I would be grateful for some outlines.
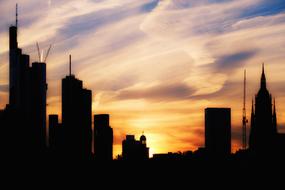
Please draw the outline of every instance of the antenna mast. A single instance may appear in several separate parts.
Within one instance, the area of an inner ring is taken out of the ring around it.
[[[18,27],[18,4],[16,4],[16,27]]]
[[[248,121],[246,117],[246,70],[244,70],[244,82],[243,86],[244,84],[243,95],[243,112],[242,125],[243,123],[242,130],[242,148],[245,149],[247,148],[247,141],[246,126]]]
[[[69,74],[71,77],[71,55],[69,55]]]

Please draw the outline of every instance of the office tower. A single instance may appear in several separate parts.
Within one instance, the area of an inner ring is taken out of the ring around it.
[[[266,83],[266,78],[264,68],[264,64],[262,67],[262,71],[260,84],[260,88],[255,98],[255,104],[256,105],[252,104],[251,123],[251,127],[249,143],[249,148],[254,151],[259,151],[272,149],[276,141],[277,133],[277,122],[275,104],[274,105],[274,110],[272,110],[272,97],[267,88]]]
[[[19,80],[18,79],[20,71],[19,66],[20,56],[22,52],[21,49],[18,48],[17,35],[17,26],[11,26],[9,29],[9,105],[16,105],[16,99],[17,89],[19,89],[18,84],[17,84]]]
[[[22,49],[18,48],[18,40],[17,42],[18,25],[17,27],[18,20],[16,16],[16,25],[9,28],[9,38],[10,42],[9,49],[9,104],[11,108],[24,113],[28,113],[29,95],[29,56],[24,54],[22,54]]]
[[[14,154],[23,155],[38,155],[45,150],[45,138],[46,116],[46,92],[47,88],[46,79],[46,67],[44,63],[34,63],[30,68],[30,56],[22,53],[22,49],[18,48],[17,32],[18,34],[18,14],[16,10],[16,25],[9,28],[9,102],[4,111],[5,112],[3,126],[5,137],[4,143],[6,147],[6,150],[10,150],[9,155],[16,155]]]
[[[95,159],[101,161],[105,161],[112,160],[113,158],[113,129],[110,127],[109,122],[109,115],[107,114],[100,114],[98,115],[94,115],[94,145]]]
[[[32,63],[32,67],[30,68],[31,84],[31,90],[30,94],[31,100],[31,119],[32,135],[34,136],[33,140],[34,140],[33,144],[37,147],[34,148],[41,150],[44,150],[46,146],[46,101],[47,93],[46,72],[46,65],[45,63],[41,63],[35,62],[36,63]]]
[[[30,115],[31,117],[30,108],[30,87],[29,64],[29,56],[22,54],[22,50],[18,46],[17,33],[18,35],[18,19],[17,6],[16,8],[16,21],[15,25],[9,28],[9,104],[5,110],[7,112],[6,117],[6,125],[7,142],[6,146],[10,147],[11,151],[13,150],[16,155],[16,150],[23,153],[29,149],[31,144],[30,143],[31,138],[26,135],[30,135]]]
[[[127,135],[125,140],[123,140],[122,145],[122,149],[123,160],[130,160],[128,161],[137,160],[135,161],[144,160],[148,160],[149,158],[149,148],[147,147],[146,138],[144,135],[141,136],[139,141],[136,140],[134,135]]]
[[[221,157],[225,156],[230,155],[231,151],[231,109],[229,108],[206,108],[205,111],[205,147],[208,153],[213,156],[221,156]]]
[[[92,121],[92,91],[83,88],[83,82],[71,74],[71,57],[70,59],[70,74],[63,79],[62,80],[62,121],[63,129],[64,147],[64,151],[66,155],[72,156],[76,158],[87,158],[91,157],[92,146],[92,127],[91,129]]]

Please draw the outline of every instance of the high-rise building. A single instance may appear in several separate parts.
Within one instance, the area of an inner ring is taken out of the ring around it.
[[[41,150],[45,149],[46,145],[46,106],[47,92],[46,71],[46,65],[45,63],[41,63],[35,62],[36,63],[32,63],[32,67],[30,69],[31,83],[30,87],[31,87],[30,93],[31,103],[31,119],[32,135],[34,136],[33,140],[34,140],[33,144],[35,145],[37,149]]]
[[[18,46],[17,34],[18,32],[18,15],[16,10],[16,25],[9,28],[9,99],[9,103],[6,107],[5,112],[4,125],[5,133],[5,146],[14,154],[42,154],[46,147],[45,141],[46,137],[45,131],[46,125],[46,93],[47,89],[46,78],[46,67],[45,63],[34,63],[31,68],[29,55],[22,54],[22,50]]]
[[[62,81],[62,118],[64,145],[64,150],[66,155],[81,158],[87,158],[91,157],[92,149],[92,127],[91,129],[92,121],[92,91],[83,88],[83,82],[70,73],[70,75],[65,77]]]
[[[149,149],[147,146],[145,134],[141,136],[139,141],[136,140],[134,135],[127,135],[125,140],[123,140],[122,145],[122,152],[123,160],[130,160],[128,161],[137,160],[148,160],[149,158]]]
[[[29,80],[30,82],[29,73],[29,56],[24,54],[22,54],[22,49],[18,48],[18,42],[17,37],[18,29],[17,22],[16,20],[16,25],[9,28],[9,38],[10,42],[9,51],[9,104],[11,108],[16,110],[20,112],[27,113],[28,109],[29,99],[29,87]]]
[[[97,114],[99,115],[94,115],[94,145],[95,159],[101,161],[105,161],[112,160],[113,158],[113,129],[110,127],[109,122],[109,115],[107,114]]]
[[[231,153],[231,109],[229,108],[206,108],[205,111],[205,146],[207,153],[213,156],[221,156],[221,157],[230,155]]]

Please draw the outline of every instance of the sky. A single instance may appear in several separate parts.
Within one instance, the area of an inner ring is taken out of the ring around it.
[[[114,156],[121,154],[121,143],[126,134],[134,134],[138,140],[142,132],[146,135],[151,154],[192,150],[204,145],[204,108],[209,107],[230,107],[232,112],[232,152],[240,148],[242,117],[243,85],[243,71],[247,69],[247,116],[250,116],[251,101],[259,87],[262,64],[264,61],[269,90],[276,99],[279,131],[285,132],[285,29],[285,0],[122,0],[17,0],[19,4],[19,44],[25,54],[31,54],[31,61],[38,61],[36,41],[45,52],[52,43],[52,48],[47,61],[48,95],[48,104],[47,109],[49,114],[61,114],[61,79],[68,74],[68,55],[72,53],[73,67],[72,72],[80,79],[84,81],[84,86],[93,91],[93,114],[107,113],[111,115],[111,126],[114,131]],[[0,0],[0,108],[4,108],[8,101],[8,27],[15,22],[15,0]]]

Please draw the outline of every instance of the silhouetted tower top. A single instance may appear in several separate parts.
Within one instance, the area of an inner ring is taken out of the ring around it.
[[[264,66],[264,62],[262,65],[262,71],[260,84],[260,88],[257,94],[257,96],[261,98],[261,97],[265,98],[266,96],[267,98],[270,97],[271,99],[271,96],[267,88],[266,81],[265,71]]]
[[[143,134],[140,138],[140,140],[141,144],[146,145],[146,140],[147,140],[145,135]]]
[[[271,94],[269,92],[267,88],[265,72],[264,63],[262,65],[262,71],[260,83],[260,88],[257,94],[257,99],[264,101],[269,101],[270,101],[270,103],[271,104]],[[256,105],[260,105],[257,101],[257,100],[255,101]],[[257,115],[258,110],[255,110]],[[270,105],[270,108],[271,106],[273,105]],[[267,102],[268,104],[269,102]],[[272,115],[272,112],[271,113]]]
[[[266,87],[266,78],[264,68],[264,62],[262,65],[262,69],[261,82],[261,89],[264,89],[265,91]]]
[[[16,25],[14,26],[18,27],[18,4],[16,4]]]
[[[8,41],[10,41],[9,46],[10,44],[10,50],[15,49],[19,48],[18,47],[17,36],[18,18],[18,4],[16,4],[16,20],[15,25],[12,25],[9,29],[10,36],[10,40]]]
[[[272,101],[272,97],[266,86],[266,78],[265,73],[264,64],[262,64],[262,71],[260,84],[260,88],[255,98],[255,100],[254,113],[252,113],[252,117],[250,137],[250,149],[261,152],[266,149],[271,149],[274,145],[274,139],[277,132],[275,127],[274,124],[274,119]]]

